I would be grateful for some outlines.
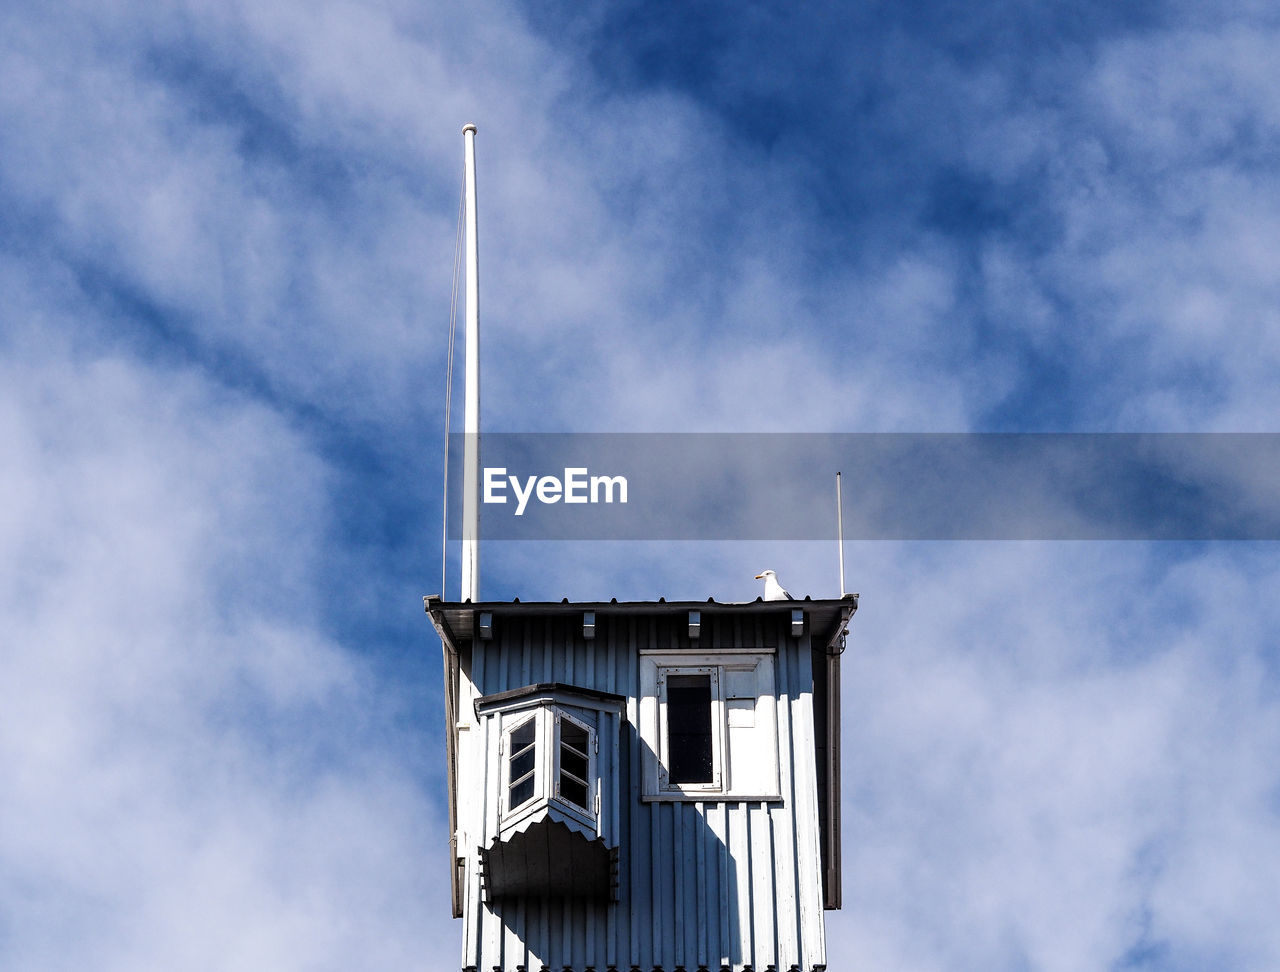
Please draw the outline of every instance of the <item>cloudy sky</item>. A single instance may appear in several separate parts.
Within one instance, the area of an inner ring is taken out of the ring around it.
[[[446,969],[461,932],[448,915],[439,648],[420,601],[440,588],[440,491],[445,363],[464,121],[479,128],[486,428],[494,431],[1274,432],[1280,388],[1280,22],[1270,3],[1057,2],[780,4],[475,0],[471,3],[192,0],[168,2],[0,4],[0,966],[17,970]],[[1275,543],[880,542],[849,545],[850,586],[864,595],[845,660],[845,909],[827,916],[833,968],[905,970],[1280,968],[1280,570]],[[489,543],[482,592],[492,598],[751,598],[768,566],[796,593],[836,594],[831,543]]]

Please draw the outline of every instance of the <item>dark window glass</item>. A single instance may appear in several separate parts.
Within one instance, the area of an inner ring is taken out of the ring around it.
[[[531,799],[534,793],[534,781],[531,775],[520,782],[512,786],[510,790],[510,807],[514,808]]]
[[[535,721],[531,719],[512,731],[511,736],[511,750],[514,754],[533,744],[535,737]]]
[[[711,682],[709,674],[696,675],[671,675],[667,677],[667,714],[669,770],[669,781],[678,784],[697,784],[713,782],[711,702]]]
[[[562,774],[560,782],[560,794],[563,798],[580,807],[587,809],[588,797],[588,789],[586,784]]]
[[[580,752],[585,754],[588,747],[588,734],[587,730],[563,718],[560,723],[561,731],[561,742],[563,746],[568,746]]]
[[[514,808],[531,799],[534,794],[534,775],[536,752],[534,745],[536,734],[535,721],[531,719],[512,731],[510,735],[510,753],[508,774],[509,792],[508,808]]]
[[[587,776],[588,762],[586,757],[564,748],[561,755],[561,766],[562,772],[568,773],[581,780],[585,780]]]
[[[510,763],[509,780],[513,784],[532,772],[535,764],[535,751],[530,748],[512,759]]]
[[[563,719],[559,721],[560,733],[560,766],[559,793],[562,798],[588,810],[588,780],[589,760],[587,753],[589,742],[589,735],[586,729],[567,719]]]

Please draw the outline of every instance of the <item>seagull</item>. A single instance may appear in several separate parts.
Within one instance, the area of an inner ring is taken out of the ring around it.
[[[780,600],[789,600],[793,599],[792,595],[779,584],[775,572],[770,569],[757,574],[755,579],[765,579],[765,586],[763,599],[767,601]]]

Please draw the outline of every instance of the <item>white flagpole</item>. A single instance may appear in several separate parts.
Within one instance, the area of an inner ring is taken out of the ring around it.
[[[460,601],[479,601],[479,479],[480,385],[479,352],[479,298],[476,178],[475,171],[475,124],[466,124],[464,129],[466,263],[465,268],[465,370],[463,510]]]
[[[843,524],[842,517],[841,474],[838,470],[836,477],[837,523],[837,533],[839,568],[839,578],[840,594],[842,599],[846,592],[844,546]]]

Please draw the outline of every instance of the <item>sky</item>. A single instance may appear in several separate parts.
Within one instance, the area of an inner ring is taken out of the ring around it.
[[[478,124],[485,430],[507,432],[1273,432],[1280,399],[1280,14],[1263,2],[776,3],[476,2],[54,2],[0,6],[0,967],[19,970],[436,969],[461,932],[448,913],[440,650],[420,598],[439,591],[445,369],[464,123]],[[897,970],[1280,968],[1280,563],[1274,542],[851,542],[848,586],[863,595],[844,662],[844,910],[826,914],[831,967]],[[754,598],[767,566],[796,594],[838,594],[832,543],[487,542],[481,592],[490,598]]]

